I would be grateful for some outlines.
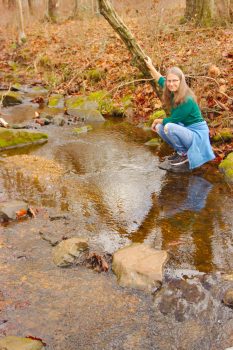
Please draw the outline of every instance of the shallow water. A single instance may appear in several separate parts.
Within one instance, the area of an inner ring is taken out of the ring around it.
[[[21,199],[28,201],[32,207],[45,207],[36,218],[1,227],[1,271],[2,311],[0,329],[3,335],[31,335],[43,338],[49,350],[106,349],[221,349],[230,345],[230,309],[222,309],[221,300],[205,303],[206,309],[198,304],[188,320],[182,315],[164,310],[164,305],[170,304],[162,293],[154,306],[152,298],[143,293],[119,287],[113,274],[99,274],[84,268],[60,269],[53,265],[51,252],[53,248],[39,236],[41,232],[48,237],[56,240],[77,235],[88,237],[92,250],[111,253],[131,242],[145,242],[158,249],[168,250],[170,258],[166,270],[167,279],[185,276],[201,276],[201,272],[216,273],[228,273],[233,270],[232,247],[233,221],[232,214],[233,210],[232,191],[223,178],[214,168],[206,166],[190,174],[175,174],[164,171],[158,167],[167,149],[159,153],[143,144],[153,135],[121,121],[108,121],[103,124],[93,126],[93,130],[85,134],[74,135],[72,126],[61,127],[49,126],[41,129],[49,134],[49,143],[40,146],[8,151],[1,153],[0,200]],[[17,154],[40,157],[61,166],[64,172],[58,178],[55,172],[48,172],[42,165],[35,176],[32,166],[25,163],[15,165]],[[213,329],[212,336],[206,340],[205,323]],[[202,282],[199,293],[205,295],[207,282]],[[216,318],[218,313],[222,323],[216,326]],[[225,335],[221,338],[217,336],[223,332],[223,324]],[[181,332],[186,329],[187,336]],[[167,288],[172,288],[168,281]]]

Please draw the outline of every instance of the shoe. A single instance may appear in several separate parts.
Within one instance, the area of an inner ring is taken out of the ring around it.
[[[173,154],[167,157],[168,162],[169,161],[172,161],[176,159],[178,156],[179,158],[179,154],[177,153],[173,153]]]
[[[174,160],[170,161],[170,164],[173,166],[180,165],[188,162],[188,158],[187,155],[178,155]]]

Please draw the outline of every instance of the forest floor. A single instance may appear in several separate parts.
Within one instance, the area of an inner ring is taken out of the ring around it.
[[[21,47],[17,43],[17,34],[13,27],[0,27],[0,84],[8,86],[14,83],[39,84],[47,86],[51,92],[58,92],[66,95],[75,94],[79,95],[100,90],[107,90],[117,103],[123,96],[131,95],[133,103],[133,116],[131,121],[135,123],[146,121],[155,110],[161,108],[161,104],[148,81],[136,81],[143,78],[142,74],[133,64],[132,57],[121,40],[103,17],[99,16],[73,20],[65,20],[57,24],[34,21],[27,25],[26,30],[27,40]],[[184,72],[196,94],[204,116],[210,127],[211,140],[215,135],[221,135],[219,142],[212,144],[219,161],[233,150],[233,137],[228,136],[233,132],[233,78],[232,74],[233,68],[233,32],[231,28],[198,28],[191,24],[181,24],[177,23],[167,24],[161,13],[156,15],[150,14],[150,19],[146,13],[125,17],[124,21],[146,53],[151,56],[156,67],[164,74],[169,66],[179,66]]]

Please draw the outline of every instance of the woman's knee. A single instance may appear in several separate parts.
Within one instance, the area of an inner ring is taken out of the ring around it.
[[[167,123],[164,127],[164,131],[167,136],[171,130],[172,132],[173,127],[173,123]]]
[[[162,133],[164,128],[162,124],[157,124],[156,127],[156,131],[159,135],[160,134]]]

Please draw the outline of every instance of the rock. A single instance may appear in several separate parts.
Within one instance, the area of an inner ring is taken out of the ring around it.
[[[73,132],[76,134],[87,133],[89,131],[93,130],[92,126],[90,125],[86,125],[78,128],[73,129]]]
[[[14,336],[8,336],[1,339],[0,340],[0,349],[7,350],[40,350],[44,349],[43,344],[42,342],[38,340],[34,340],[29,338],[18,337]]]
[[[47,142],[48,138],[49,137],[45,134],[36,132],[20,131],[11,129],[0,128],[0,150],[15,148],[26,146],[33,144],[39,144]]]
[[[232,183],[233,181],[233,152],[232,152],[220,163],[219,168],[221,172],[223,172],[226,178],[226,180]]]
[[[154,138],[145,143],[145,145],[153,147],[159,147],[161,144],[160,140],[158,138]]]
[[[56,108],[63,109],[64,107],[64,99],[63,95],[58,94],[54,94],[49,97],[48,106],[50,108]]]
[[[22,201],[14,200],[8,202],[0,204],[0,218],[4,219],[5,221],[6,217],[8,220],[13,220],[17,219],[17,213],[24,211],[25,211],[26,214],[28,210],[29,209],[28,204]]]
[[[68,109],[67,112],[68,114],[73,116],[79,118],[79,120],[90,122],[102,122],[106,120],[98,110],[90,109],[91,110],[83,109]]]
[[[64,119],[63,115],[56,115],[53,119],[53,121],[52,121],[54,125],[59,126],[63,126],[65,123],[65,117]]]
[[[79,263],[83,256],[83,252],[87,250],[88,250],[88,244],[86,239],[77,237],[75,237],[65,240],[64,240],[57,245],[54,249],[53,254],[53,261],[56,265],[60,267],[64,267]]]
[[[233,138],[233,134],[231,130],[232,129],[226,128],[225,128],[220,131],[213,137],[213,141],[217,143],[223,143],[229,141],[231,141]]]
[[[162,282],[163,274],[163,266],[167,260],[168,256],[166,251],[157,251],[149,246],[144,244],[133,243],[132,245],[123,248],[117,251],[113,256],[112,270],[117,275],[118,283],[122,286],[135,288],[148,291],[151,291],[156,283],[158,281]]]
[[[230,289],[226,291],[223,298],[223,303],[228,306],[233,308],[233,289]]]
[[[2,101],[4,107],[20,104],[22,103],[22,99],[19,93],[11,91],[8,92],[0,95],[0,99],[4,99]]]

